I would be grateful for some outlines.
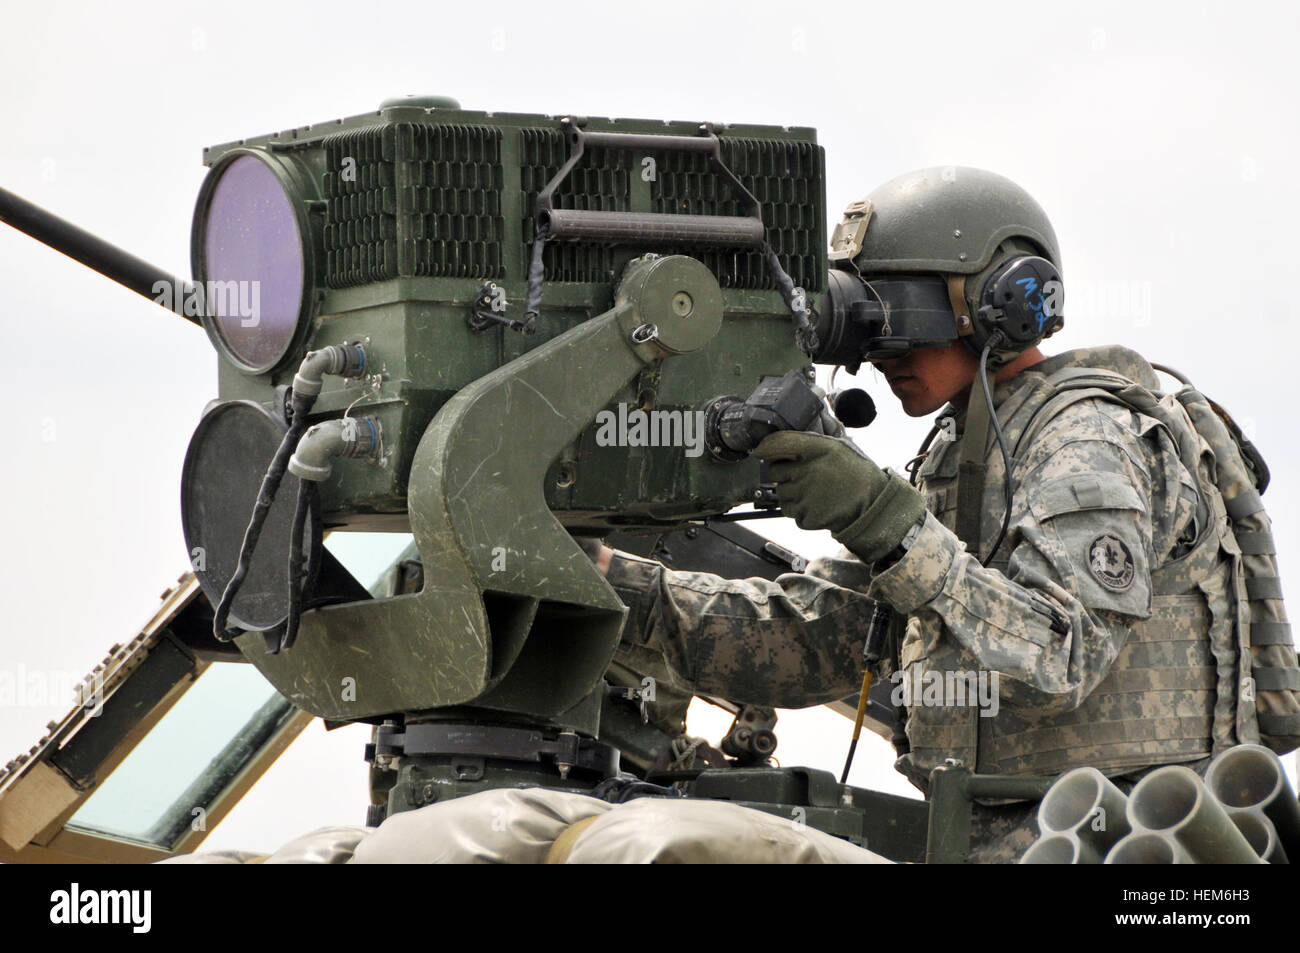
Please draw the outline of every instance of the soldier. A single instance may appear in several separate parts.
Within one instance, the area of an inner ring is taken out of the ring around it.
[[[1088,348],[1045,358],[1036,344],[1061,326],[1058,244],[1046,214],[1027,193],[1001,176],[951,166],[901,176],[872,193],[855,211],[867,223],[841,264],[868,283],[886,316],[881,348],[867,353],[911,417],[942,410],[930,448],[911,464],[912,480],[883,469],[847,439],[793,431],[773,434],[760,445],[784,512],[805,529],[828,529],[846,549],[772,582],[676,571],[602,546],[596,563],[630,609],[620,659],[661,656],[684,687],[749,703],[795,708],[831,701],[857,690],[863,637],[875,601],[887,603],[899,617],[886,665],[907,701],[906,740],[897,767],[924,791],[932,768],[953,757],[983,773],[1052,776],[1079,765],[1094,765],[1127,790],[1143,771],[1169,762],[1199,766],[1238,738],[1235,635],[1229,619],[1231,568],[1219,546],[1226,522],[1198,486],[1213,485],[1212,458],[1177,403],[1164,423],[1096,392],[1061,392],[1061,381],[1100,369],[1154,390],[1158,382],[1148,361],[1123,347]],[[1033,841],[1035,803],[975,806],[971,861],[1012,862]],[[951,691],[954,685],[970,686],[980,704]],[[973,688],[993,685],[992,703]]]

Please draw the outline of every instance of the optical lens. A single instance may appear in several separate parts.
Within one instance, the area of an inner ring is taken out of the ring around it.
[[[211,323],[231,355],[248,370],[262,372],[274,366],[291,346],[302,309],[304,286],[304,257],[303,242],[293,204],[277,176],[267,163],[252,155],[240,155],[226,165],[211,192],[206,213],[200,269]]]

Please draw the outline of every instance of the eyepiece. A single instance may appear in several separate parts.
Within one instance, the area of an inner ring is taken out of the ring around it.
[[[779,430],[808,430],[820,419],[823,407],[821,399],[808,382],[802,371],[794,370],[781,377],[765,377],[747,400],[732,396],[714,399],[706,410],[705,423],[706,445],[716,460],[732,462],[743,459],[768,435]]]

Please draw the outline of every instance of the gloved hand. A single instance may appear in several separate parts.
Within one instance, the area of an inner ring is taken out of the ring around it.
[[[775,493],[784,511],[803,529],[827,529],[853,553],[866,562],[875,562],[896,548],[911,527],[926,513],[922,495],[898,474],[883,471],[849,440],[800,431],[779,431],[766,437],[753,452],[768,463],[768,476],[776,485]]]

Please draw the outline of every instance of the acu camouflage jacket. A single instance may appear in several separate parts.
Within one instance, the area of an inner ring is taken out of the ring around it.
[[[899,561],[876,574],[846,551],[811,562],[806,573],[733,581],[705,573],[675,571],[627,554],[616,554],[607,578],[631,609],[618,658],[628,665],[667,669],[686,690],[776,707],[803,707],[845,697],[859,688],[861,648],[874,600],[884,600],[907,618],[891,672],[911,689],[907,728],[910,750],[898,767],[922,787],[932,767],[953,756],[987,773],[1052,775],[1088,763],[1114,776],[1164,763],[1196,761],[1235,741],[1236,645],[1231,627],[1230,565],[1221,558],[1216,527],[1227,519],[1206,507],[1164,424],[1112,402],[1089,397],[1042,421],[1034,418],[1054,392],[1047,377],[1065,367],[1108,368],[1154,390],[1157,382],[1149,363],[1127,348],[1109,347],[1071,351],[1050,358],[994,388],[998,417],[1013,453],[1014,496],[1009,531],[990,567],[984,568],[954,535],[959,440],[935,442],[917,474],[930,511],[910,549]],[[998,533],[1005,504],[1001,452],[989,437],[980,552],[986,552]],[[996,673],[997,704],[978,707],[978,692],[950,691],[956,683]],[[1201,468],[1213,466],[1207,447]],[[938,680],[950,690],[929,692]],[[963,417],[950,406],[941,416]]]

